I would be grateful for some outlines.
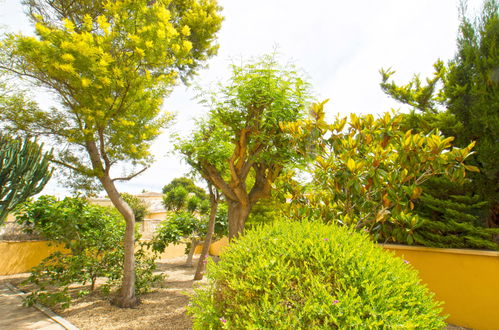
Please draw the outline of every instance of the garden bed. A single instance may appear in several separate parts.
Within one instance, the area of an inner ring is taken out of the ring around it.
[[[194,283],[193,279],[196,267],[185,267],[186,256],[176,258],[157,260],[158,270],[166,275],[166,279],[162,286],[154,288],[153,292],[141,296],[141,303],[136,309],[122,309],[110,305],[109,298],[98,292],[75,300],[69,308],[62,310],[54,308],[55,312],[69,321],[80,329],[157,329],[161,328],[176,329],[191,329],[191,319],[186,313],[186,307],[189,300],[188,293],[192,292],[192,287],[200,282]],[[9,276],[2,276],[1,280],[10,282],[22,289],[21,283],[29,274],[18,274]],[[193,263],[196,265],[197,257]]]

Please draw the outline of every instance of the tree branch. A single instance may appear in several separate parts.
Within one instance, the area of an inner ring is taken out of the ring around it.
[[[221,190],[224,195],[229,199],[235,201],[239,201],[237,196],[231,188],[224,180],[217,169],[212,165],[206,162],[202,162],[200,167],[203,171],[205,175],[217,188]]]
[[[148,166],[146,167],[145,167],[141,170],[137,172],[126,177],[115,178],[111,180],[112,182],[119,181],[127,181],[132,179],[137,176],[141,174],[149,168]]]

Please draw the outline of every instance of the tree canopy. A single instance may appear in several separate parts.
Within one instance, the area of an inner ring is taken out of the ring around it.
[[[202,214],[207,213],[210,207],[208,197],[205,190],[203,188],[196,186],[192,180],[186,177],[180,177],[172,180],[169,184],[164,186],[162,190],[164,195],[163,198],[163,203],[166,209],[176,212],[186,208],[189,212],[194,212],[196,211]]]
[[[476,140],[476,151],[470,158],[469,163],[478,167],[480,172],[470,174],[473,184],[473,191],[487,199],[489,203],[488,221],[491,226],[499,226],[499,164],[499,149],[496,144],[499,139],[499,53],[498,49],[499,39],[499,4],[494,0],[485,0],[480,16],[473,19],[466,16],[466,2],[461,3],[461,21],[457,42],[457,51],[454,57],[446,64],[440,60],[435,63],[435,75],[424,83],[417,76],[405,86],[388,81],[395,71],[382,70],[383,77],[381,87],[389,96],[414,108],[407,119],[408,127],[428,131],[434,128],[441,129],[447,136],[455,136],[455,145],[462,147]]]
[[[0,118],[10,130],[32,135],[44,136],[56,146],[55,162],[84,176],[97,178],[118,210],[126,219],[125,244],[125,273],[122,290],[114,302],[121,307],[134,307],[138,302],[134,295],[134,215],[127,203],[122,199],[115,186],[116,181],[131,179],[145,170],[152,157],[149,151],[150,144],[172,116],[160,110],[164,97],[169,94],[179,78],[186,79],[209,57],[216,53],[215,35],[221,25],[220,8],[215,0],[162,0],[146,2],[127,0],[72,3],[65,0],[34,0],[25,2],[36,28],[36,37],[12,34],[5,36],[0,45],[0,70],[5,73],[20,78],[47,89],[57,97],[60,104],[47,110],[35,105],[22,111],[7,105],[2,108]],[[143,165],[144,169],[116,177],[110,170],[120,164]]]
[[[228,204],[229,237],[234,238],[243,232],[245,223],[252,206],[259,200],[270,196],[272,189],[272,183],[281,173],[285,165],[299,158],[290,146],[293,142],[292,137],[281,130],[280,123],[298,120],[304,116],[306,105],[310,98],[309,86],[302,77],[293,67],[280,65],[274,56],[266,56],[241,66],[232,65],[232,77],[225,83],[220,83],[215,91],[205,93],[199,97],[210,110],[207,119],[198,122],[198,127],[191,137],[180,142],[178,148],[192,166],[197,170],[223,194]]]

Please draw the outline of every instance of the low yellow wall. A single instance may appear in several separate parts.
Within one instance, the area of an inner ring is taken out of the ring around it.
[[[47,241],[8,241],[6,242],[0,242],[0,275],[8,275],[27,272],[33,267],[38,265],[41,261],[52,253],[57,251],[66,252],[65,248],[55,245],[49,246]]]
[[[47,257],[52,253],[58,251],[65,253],[70,252],[59,245],[49,245],[47,241],[6,241],[4,242],[0,242],[0,275],[8,275],[29,272],[31,268],[40,264],[43,259]],[[180,244],[176,245],[170,244],[158,258],[160,259],[164,259],[180,257],[185,255],[185,244]]]
[[[436,294],[436,299],[443,302],[444,313],[449,315],[448,322],[453,324],[478,330],[485,329],[499,329],[499,252],[456,249],[442,249],[396,245],[382,245],[386,249],[394,251],[397,255],[410,262],[413,267],[418,270],[423,283],[427,284],[428,288]]]
[[[209,254],[213,256],[219,256],[223,250],[224,248],[228,246],[229,242],[228,238],[224,236],[220,240],[213,242],[210,246],[209,250]],[[203,246],[203,244],[199,244],[196,248],[194,252],[194,254],[201,254]]]

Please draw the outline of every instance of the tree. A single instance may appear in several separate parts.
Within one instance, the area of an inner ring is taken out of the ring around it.
[[[40,145],[27,139],[14,139],[0,133],[0,226],[7,216],[17,205],[22,203],[32,196],[40,192],[51,177],[53,170],[50,168],[49,161],[52,156],[50,152],[43,153],[43,144]]]
[[[499,150],[496,145],[499,137],[499,74],[497,69],[499,65],[499,3],[494,0],[484,0],[482,14],[473,21],[466,16],[466,2],[461,3],[461,21],[457,43],[457,54],[447,65],[440,61],[435,64],[435,73],[433,78],[427,80],[426,85],[416,76],[409,84],[402,86],[388,81],[395,71],[382,71],[383,79],[381,86],[386,93],[395,99],[412,107],[411,122],[412,128],[425,129],[439,128],[447,135],[456,137],[455,145],[462,147],[476,140],[476,152],[470,157],[469,164],[479,167],[480,172],[470,174],[474,193],[482,195],[488,200],[488,222],[490,226],[499,226]]]
[[[173,179],[169,184],[164,186],[162,190],[164,195],[163,198],[163,203],[166,209],[177,212],[183,209],[187,209],[189,212],[193,212],[197,211],[201,214],[205,214],[209,208],[209,203],[207,195],[204,189],[195,185],[191,179],[184,177]]]
[[[215,232],[215,228],[217,217],[217,211],[221,196],[219,191],[212,186],[212,185],[208,183],[209,194],[210,198],[210,207],[209,220],[207,226],[206,234],[196,270],[194,277],[194,280],[200,280],[203,278],[206,267],[206,264],[210,246],[212,241],[213,235]]]
[[[121,196],[126,203],[130,206],[133,211],[134,215],[135,221],[143,221],[148,212],[148,207],[146,203],[144,201],[133,195],[128,193],[121,193]]]
[[[449,248],[469,248],[499,250],[499,246],[494,240],[494,234],[499,234],[499,228],[484,228],[481,217],[487,202],[482,200],[479,195],[474,195],[470,193],[469,185],[457,185],[444,177],[434,177],[423,186],[424,192],[416,203],[414,213],[419,215],[421,219],[420,223],[414,232],[414,239],[417,244],[434,247]]]
[[[90,204],[87,199],[67,197],[59,201],[54,196],[41,196],[35,201],[24,202],[16,213],[17,222],[21,225],[24,231],[30,234],[35,232],[48,241],[62,245],[66,250],[63,254],[59,251],[53,253],[32,270],[28,281],[37,285],[34,289],[30,288],[31,293],[27,298],[28,304],[39,302],[50,305],[60,303],[65,307],[71,302],[71,292],[76,291],[79,296],[90,293],[84,288],[69,288],[75,284],[85,285],[90,282],[90,291],[94,291],[98,277],[107,277],[107,282],[103,287],[113,286],[122,279],[123,247],[120,243],[125,232],[125,224],[122,216],[113,208]],[[142,246],[140,246],[137,261],[137,280],[136,293],[147,292],[154,281],[159,279],[152,274],[155,269],[155,256],[150,254],[146,255]]]
[[[160,108],[163,98],[168,95],[178,78],[188,79],[208,57],[216,54],[215,35],[221,24],[220,9],[215,0],[157,1],[144,2],[128,0],[101,2],[84,1],[79,5],[65,7],[68,1],[33,0],[28,2],[28,11],[33,13],[32,18],[36,23],[36,38],[9,34],[1,44],[0,69],[12,75],[26,79],[53,92],[58,98],[60,107],[45,111],[37,107],[20,113],[16,110],[8,107],[2,111],[1,118],[11,129],[48,137],[58,148],[54,162],[85,176],[97,178],[114,205],[126,220],[124,278],[120,292],[113,303],[122,307],[132,307],[138,304],[134,291],[134,216],[132,210],[116,189],[115,182],[129,180],[143,172],[152,158],[149,152],[150,143],[170,119],[170,114],[161,114]],[[113,176],[111,170],[120,164],[143,165],[144,169],[119,177]]]
[[[299,121],[283,125],[287,132],[300,139],[300,135],[319,135],[316,145],[321,148],[310,166],[311,182],[302,190],[289,197],[294,205],[293,214],[299,218],[305,217],[352,226],[371,232],[377,241],[414,244],[414,231],[418,226],[418,218],[411,213],[414,208],[414,202],[421,196],[422,190],[421,185],[431,177],[445,175],[457,180],[463,180],[466,169],[473,171],[477,169],[462,162],[470,155],[473,143],[462,149],[452,147],[452,137],[445,137],[437,132],[427,134],[405,131],[400,128],[401,116],[386,114],[375,119],[373,115],[359,116],[351,114],[349,119],[337,117],[331,124],[325,122],[324,103],[312,105],[312,120]]]
[[[229,238],[232,239],[243,233],[245,223],[252,207],[258,200],[270,197],[272,189],[272,183],[281,173],[284,166],[298,157],[289,146],[293,143],[290,135],[283,132],[278,124],[283,122],[294,121],[304,116],[304,110],[309,97],[309,86],[292,67],[284,67],[278,64],[273,56],[266,56],[261,59],[242,66],[232,65],[232,76],[225,86],[220,83],[217,90],[201,96],[202,100],[210,109],[208,119],[198,123],[197,131],[190,138],[180,142],[177,147],[195,169],[201,169],[201,174],[223,194],[228,204]]]

